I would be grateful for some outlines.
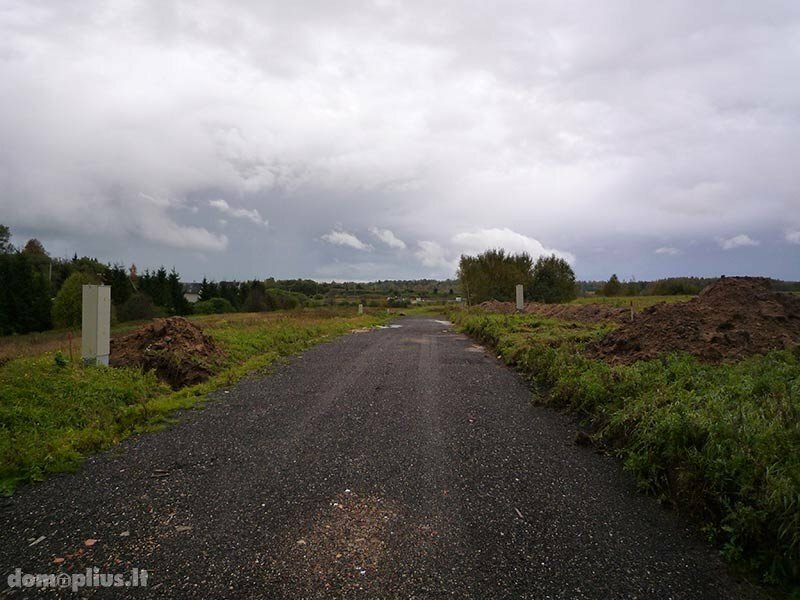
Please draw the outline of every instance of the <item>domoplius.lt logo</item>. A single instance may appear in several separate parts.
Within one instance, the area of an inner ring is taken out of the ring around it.
[[[127,587],[147,587],[148,573],[145,569],[134,568],[126,573],[102,573],[98,567],[88,568],[84,572],[70,573],[58,573],[42,574],[24,573],[20,568],[16,568],[7,578],[8,588],[49,588],[70,589],[75,592],[87,588]]]

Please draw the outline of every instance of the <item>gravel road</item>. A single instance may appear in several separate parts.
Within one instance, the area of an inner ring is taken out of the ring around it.
[[[758,597],[752,588],[735,580],[684,519],[636,493],[635,485],[614,460],[575,444],[575,427],[569,418],[533,404],[525,381],[443,321],[408,317],[388,328],[353,334],[315,348],[264,375],[217,393],[204,410],[183,412],[179,424],[164,431],[133,437],[112,451],[89,459],[77,474],[54,476],[0,501],[0,573],[80,573],[93,566],[105,573],[126,573],[134,567],[148,570],[147,587],[84,589],[83,596],[282,598],[735,598]],[[2,583],[0,593],[25,594]]]

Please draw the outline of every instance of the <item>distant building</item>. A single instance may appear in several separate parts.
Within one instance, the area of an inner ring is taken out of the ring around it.
[[[183,289],[183,296],[189,303],[193,304],[199,301],[200,297],[201,283],[192,282],[190,283],[182,283]]]

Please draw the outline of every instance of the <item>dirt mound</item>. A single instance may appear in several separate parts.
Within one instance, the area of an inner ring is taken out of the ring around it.
[[[622,322],[630,320],[630,309],[615,306],[596,303],[592,304],[552,304],[530,303],[525,305],[524,312],[538,314],[543,316],[587,323],[600,322]]]
[[[800,296],[773,291],[770,280],[765,278],[731,277],[721,279],[707,287],[695,298],[686,302],[654,305],[636,315],[635,321],[624,324],[587,350],[590,355],[615,363],[629,363],[637,360],[653,358],[664,353],[679,351],[687,352],[709,362],[732,362],[754,354],[762,354],[774,349],[788,349],[800,345]]]
[[[111,340],[110,363],[114,367],[131,366],[140,367],[144,370],[154,370],[157,377],[175,389],[201,382],[209,378],[220,361],[225,356],[223,351],[198,327],[183,317],[172,317],[164,319],[157,319],[133,333]]]
[[[559,304],[527,303],[524,308],[524,312],[531,314],[536,314],[547,317],[573,321],[590,323],[599,322],[622,322],[630,320],[630,309],[622,308],[610,305],[600,304]],[[515,313],[515,304],[510,302],[501,302],[493,300],[484,302],[479,305],[482,309],[491,312],[510,314]]]

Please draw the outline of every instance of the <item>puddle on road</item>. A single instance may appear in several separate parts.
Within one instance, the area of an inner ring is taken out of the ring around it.
[[[472,352],[481,353],[485,352],[485,348],[479,345],[474,344],[464,350],[468,351],[466,352]]]
[[[447,320],[434,320],[436,323],[447,326],[451,326],[452,324],[453,323]]]
[[[380,329],[385,329],[389,328],[394,329],[401,328],[402,326],[403,325],[395,324],[391,324],[389,325],[378,325],[377,328]]]

